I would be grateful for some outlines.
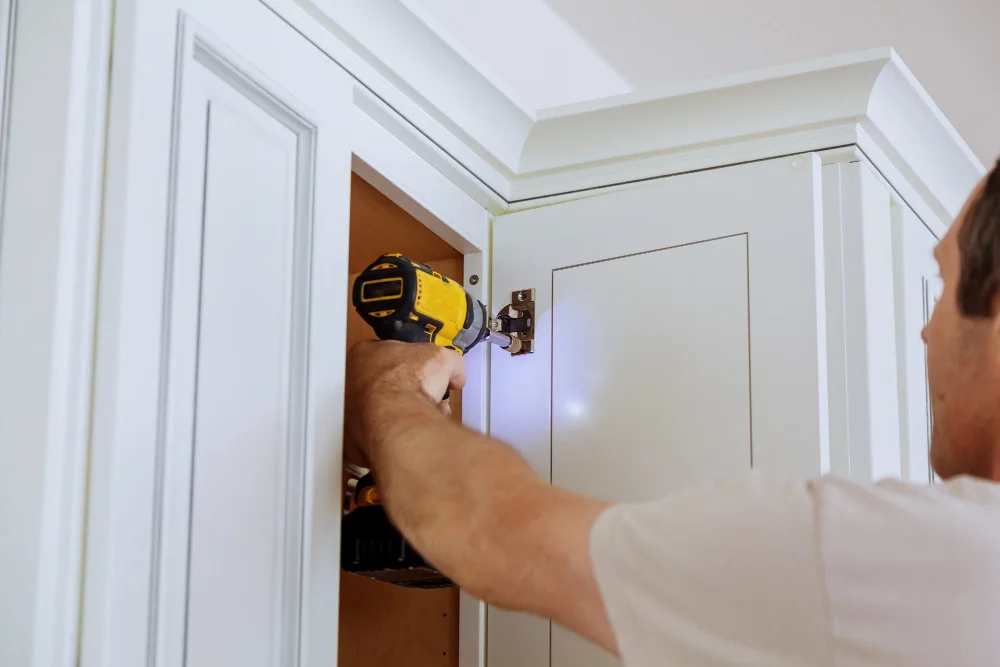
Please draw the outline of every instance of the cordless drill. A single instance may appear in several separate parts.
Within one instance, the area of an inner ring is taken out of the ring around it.
[[[437,344],[464,354],[484,340],[494,343],[505,349],[517,344],[517,339],[501,332],[500,327],[489,316],[485,305],[472,297],[460,284],[443,276],[429,267],[397,254],[382,255],[363,271],[354,282],[352,302],[359,315],[371,326],[380,339]]]
[[[485,340],[513,353],[517,353],[523,344],[517,335],[509,335],[511,318],[491,318],[485,305],[470,295],[461,285],[426,266],[397,254],[381,255],[359,275],[353,284],[352,301],[357,312],[373,329],[379,339],[435,344],[463,355]],[[348,467],[354,478],[349,481],[342,527],[342,568],[349,572],[403,586],[421,588],[452,587],[453,583],[422,558],[389,521],[370,472]]]

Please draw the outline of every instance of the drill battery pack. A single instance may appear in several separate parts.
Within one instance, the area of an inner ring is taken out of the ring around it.
[[[358,503],[358,499],[373,495],[365,492],[374,491],[374,481],[369,473],[357,481],[352,493],[352,502],[342,520],[341,567],[347,572],[404,587],[429,589],[455,587],[454,583],[429,564],[422,557],[391,523],[382,505],[378,501]]]

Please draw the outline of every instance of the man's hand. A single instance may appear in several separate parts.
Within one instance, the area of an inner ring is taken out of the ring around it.
[[[345,457],[350,462],[370,468],[373,424],[373,407],[386,405],[398,400],[422,399],[432,403],[447,417],[450,413],[449,402],[441,400],[447,390],[459,390],[465,386],[465,371],[462,355],[432,344],[421,344],[392,341],[364,341],[354,346],[347,354],[345,398]]]

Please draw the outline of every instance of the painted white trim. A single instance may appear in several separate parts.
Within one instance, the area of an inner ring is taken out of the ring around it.
[[[926,183],[907,175],[909,171],[905,163],[893,160],[887,156],[886,150],[892,148],[883,143],[872,139],[862,126],[858,126],[858,138],[856,147],[862,157],[862,161],[869,165],[899,200],[909,206],[928,227],[941,237],[961,210],[961,201],[954,213],[944,207],[941,201],[935,194],[937,190]],[[967,189],[958,186],[953,190],[958,193],[966,190],[962,200],[969,195],[982,174],[976,174]]]
[[[112,1],[62,0],[57,3],[21,3],[17,9],[16,42],[8,53],[5,96],[9,99],[10,142],[5,157],[11,168],[4,204],[6,253],[20,261],[4,262],[0,314],[7,336],[0,336],[0,375],[7,387],[26,390],[6,407],[13,412],[0,416],[0,439],[13,447],[0,448],[0,468],[20,477],[12,489],[31,489],[12,503],[0,502],[5,527],[30,519],[30,540],[22,543],[13,529],[3,550],[8,557],[26,559],[17,566],[0,570],[6,606],[21,617],[19,624],[0,623],[0,663],[48,667],[69,667],[77,663],[88,460],[99,237],[101,228],[103,175]],[[20,359],[10,367],[3,359]]]
[[[897,174],[925,200],[938,219],[953,218],[985,169],[892,49],[886,48],[801,63],[703,82],[694,88],[683,87],[651,99],[626,96],[542,113],[526,143],[510,192],[513,200],[553,193],[568,187],[570,179],[579,187],[596,187],[610,182],[650,177],[859,143],[880,172]]]
[[[0,37],[3,41],[0,45],[0,80],[2,87],[2,108],[0,108],[0,244],[2,246],[4,209],[3,205],[6,180],[7,161],[6,157],[9,131],[9,123],[14,52],[16,41],[17,9],[19,0],[3,0],[0,4]]]
[[[894,175],[891,180],[878,169],[862,148],[862,144],[872,149],[873,145],[864,134],[863,130],[859,130],[859,143],[845,148],[822,151],[819,154],[824,165],[860,162],[868,166],[872,173],[890,193],[893,203],[909,208],[926,227],[938,238],[943,236],[953,221],[953,216],[941,218],[913,185],[897,172],[887,172]],[[900,188],[894,187],[893,182],[900,184]]]
[[[369,40],[393,41],[388,31],[382,32],[377,19],[365,26],[345,20],[346,27],[319,9],[309,0],[259,0],[320,49],[396,114],[407,121],[399,130],[417,142],[429,140],[444,154],[455,160],[503,199],[508,199],[507,186],[513,171],[492,155],[505,150],[492,151],[482,146],[451,118],[475,117],[493,120],[483,128],[484,133],[495,132],[503,142],[509,135],[519,138],[506,146],[511,162],[530,131],[533,119],[527,116],[495,89],[491,90],[471,67],[446,65],[458,56],[442,46],[436,36],[404,7],[393,0],[376,3],[329,3],[332,7],[342,8],[358,15],[369,10],[377,12],[386,25],[411,25],[420,39],[405,40],[414,47],[407,57],[416,53],[424,67],[415,67],[410,74],[430,83],[453,100],[451,104],[432,105],[420,88],[401,78],[355,38],[362,34]],[[505,130],[497,132],[501,124]]]
[[[456,183],[369,115],[366,106],[356,106],[352,110],[350,135],[354,157],[352,166],[353,170],[454,247],[466,253],[481,252],[488,248],[489,217],[487,209],[467,192],[467,180],[461,179]]]
[[[901,170],[907,182],[912,183],[929,202],[937,203],[948,216],[953,217],[958,214],[976,182],[986,172],[985,167],[896,53],[890,49],[889,57],[868,97],[867,116],[860,119],[859,128],[890,158],[886,162]]]
[[[360,83],[356,83],[354,87],[353,99],[356,108],[385,131],[388,139],[405,145],[423,162],[429,165],[455,183],[460,185],[463,190],[484,208],[495,214],[502,214],[507,209],[507,201],[449,154],[443,150]]]
[[[518,106],[396,0],[374,3],[339,3],[328,0],[261,0],[326,52],[405,122],[393,122],[390,130],[409,145],[422,141],[429,149],[458,162],[483,185],[461,184],[471,194],[483,186],[513,205],[529,200],[790,154],[821,151],[841,146],[860,145],[873,165],[929,224],[949,224],[985,168],[891,48],[880,48],[758,70],[640,94],[631,94],[531,112]]]
[[[844,206],[843,185],[845,165],[839,162],[823,165],[822,178],[825,283],[827,374],[830,456],[830,473],[846,477],[850,475],[849,418],[849,399],[847,387],[848,363],[844,285],[845,277],[843,231]]]
[[[844,330],[847,355],[846,379],[849,420],[850,474],[852,479],[865,482],[900,476],[900,447],[895,305],[893,251],[893,227],[891,219],[891,195],[867,164],[860,162],[844,166],[841,173],[842,209],[842,246],[844,307]]]
[[[479,345],[466,357],[467,384],[463,392],[463,422],[466,427],[484,433],[489,433],[489,376],[491,345]],[[486,605],[463,591],[460,595],[459,608],[459,667],[486,667]],[[466,254],[464,262],[464,286],[473,297],[485,303],[494,314],[498,306],[490,303],[490,250],[487,246],[482,253]],[[474,274],[480,277],[476,285],[471,284],[470,279]]]

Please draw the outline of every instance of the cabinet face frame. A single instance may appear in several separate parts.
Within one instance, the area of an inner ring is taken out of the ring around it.
[[[35,667],[71,663],[77,654],[82,561],[84,549],[94,332],[101,224],[112,7],[110,0],[61,0],[45,3],[0,1],[0,67],[4,106],[0,120],[0,310],[0,376],[10,391],[0,402],[0,442],[18,446],[0,447],[0,524],[9,527],[0,554],[0,584],[8,612],[0,623],[0,662]]]
[[[502,304],[490,304],[490,234],[492,215],[480,204],[397,138],[369,114],[364,106],[353,107],[352,128],[352,170],[454,247],[464,253],[464,287],[474,297],[485,303],[494,313]],[[490,345],[480,345],[465,357],[467,384],[463,390],[462,419],[465,426],[484,433],[488,432]],[[462,591],[459,610],[459,667],[480,667],[485,665],[486,606]],[[473,275],[479,276],[475,284],[470,280]]]

